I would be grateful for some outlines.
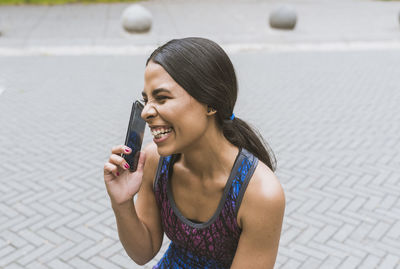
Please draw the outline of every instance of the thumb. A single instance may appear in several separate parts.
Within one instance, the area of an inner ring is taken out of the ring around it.
[[[146,158],[146,155],[144,151],[141,151],[136,172],[140,172],[143,173],[144,166]]]

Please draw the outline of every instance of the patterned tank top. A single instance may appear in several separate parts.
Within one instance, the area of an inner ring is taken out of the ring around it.
[[[193,221],[184,217],[177,207],[173,198],[170,181],[174,163],[180,155],[173,155],[160,158],[154,185],[154,191],[157,203],[160,210],[162,225],[165,233],[171,242],[163,257],[152,269],[159,268],[230,268],[237,248],[241,230],[237,223],[237,214],[247,186],[252,175],[258,163],[258,159],[252,154],[245,149],[240,149],[235,161],[216,212],[207,222],[201,223]]]

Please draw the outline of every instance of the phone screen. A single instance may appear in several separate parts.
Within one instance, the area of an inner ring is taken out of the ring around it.
[[[143,105],[139,101],[135,101],[132,107],[131,114],[126,137],[125,144],[127,146],[133,151],[129,155],[122,154],[122,156],[130,166],[129,170],[132,172],[136,171],[140,154],[144,133],[146,122],[141,118],[141,114],[143,109]]]

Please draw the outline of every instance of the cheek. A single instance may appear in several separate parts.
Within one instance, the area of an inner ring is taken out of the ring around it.
[[[170,100],[163,106],[163,110],[161,114],[163,115],[165,120],[172,124],[179,143],[187,144],[198,138],[199,136],[203,135],[205,128],[206,130],[207,118],[204,113],[204,109],[203,105],[199,103],[189,95],[185,93],[178,98]]]
[[[179,138],[185,141],[189,142],[197,139],[204,134],[206,127],[206,121],[205,117],[202,117],[197,114],[198,115],[189,114],[191,115],[187,115],[180,117],[179,124],[177,127],[177,134]]]

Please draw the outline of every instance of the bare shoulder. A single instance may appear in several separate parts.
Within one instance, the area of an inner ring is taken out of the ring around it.
[[[242,228],[250,221],[267,219],[275,216],[280,217],[283,215],[285,207],[285,196],[283,188],[275,174],[269,167],[260,161],[246,189],[238,214],[238,219]]]
[[[284,192],[279,180],[273,171],[266,165],[263,162],[259,161],[258,165],[249,183],[248,188],[246,192],[251,195],[247,195],[255,199],[266,199],[270,201],[277,201],[284,200]]]
[[[278,179],[272,170],[260,161],[248,185],[238,212],[238,223],[242,229],[237,250],[231,268],[273,268],[274,266],[278,250],[285,209],[285,197],[283,189]]]

